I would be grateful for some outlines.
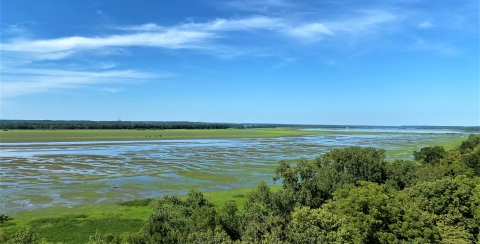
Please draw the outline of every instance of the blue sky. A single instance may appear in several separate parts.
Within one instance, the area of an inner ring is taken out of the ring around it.
[[[118,120],[131,120],[327,124],[386,125],[480,125],[479,42],[479,1],[433,1],[411,0],[377,1],[291,1],[284,0],[206,1],[73,1],[24,0],[20,1],[1,1],[1,119]]]

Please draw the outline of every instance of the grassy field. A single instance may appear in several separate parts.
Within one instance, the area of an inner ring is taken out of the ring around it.
[[[48,241],[54,243],[87,243],[89,236],[94,235],[96,231],[103,233],[121,234],[127,232],[135,232],[139,230],[152,211],[152,207],[149,201],[131,201],[124,204],[101,204],[93,206],[79,206],[71,208],[65,207],[55,207],[22,212],[17,214],[12,220],[0,225],[0,237],[2,234],[9,235],[15,232],[20,228],[30,228]],[[221,208],[225,202],[232,201],[237,202],[239,209],[243,209],[243,206],[247,199],[246,197],[254,188],[240,188],[238,189],[226,190],[207,192],[204,193],[205,197],[214,203],[217,208]],[[280,190],[281,186],[277,185],[270,188],[274,191]]]
[[[205,130],[188,130],[184,129],[174,130],[16,130],[0,131],[0,142],[31,142],[86,141],[113,140],[150,140],[173,139],[230,138],[266,138],[315,134],[324,134],[327,132],[313,131],[306,131],[284,128],[271,128],[267,129],[227,129]]]
[[[457,149],[461,145],[462,141],[466,140],[469,136],[465,134],[466,135],[452,135],[448,138],[444,138],[433,141],[427,143],[420,141],[411,141],[401,146],[403,147],[392,150],[386,150],[387,158],[388,161],[392,161],[392,159],[398,158],[404,155],[409,155],[409,156],[413,155],[413,152],[418,150],[424,147],[432,146],[436,146],[436,145],[444,147],[447,150]]]

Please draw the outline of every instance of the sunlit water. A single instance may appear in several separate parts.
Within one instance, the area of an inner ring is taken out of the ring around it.
[[[429,133],[377,134],[338,134],[333,132],[329,134],[279,138],[233,139],[213,139],[134,141],[57,142],[21,143],[0,143],[0,188],[2,212],[11,212],[58,205],[74,206],[80,204],[93,204],[105,201],[115,202],[137,198],[158,197],[167,194],[185,194],[189,189],[212,190],[256,186],[261,180],[271,184],[278,161],[284,159],[314,158],[330,149],[350,146],[377,147],[386,149],[389,155],[386,159],[411,159],[412,152],[420,147],[454,139],[459,137],[466,138],[466,135]]]

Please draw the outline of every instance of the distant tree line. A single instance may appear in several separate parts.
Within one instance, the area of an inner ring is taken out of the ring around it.
[[[244,208],[240,212],[236,202],[227,202],[220,208],[216,208],[197,190],[191,190],[185,198],[166,196],[154,202],[154,210],[139,232],[120,235],[97,233],[90,237],[90,244],[110,243],[306,243],[479,243],[480,221],[480,135],[471,135],[458,149],[447,151],[441,146],[426,147],[414,152],[414,161],[397,160],[393,162],[385,162],[385,150],[375,148],[351,147],[329,151],[314,160],[303,160],[294,166],[280,160],[274,180],[282,184],[282,190],[274,192],[263,182],[248,195]],[[10,239],[10,243],[39,243],[38,234],[23,229]]]
[[[108,130],[112,129],[135,130],[155,130],[178,129],[224,129],[233,128],[237,129],[252,128],[268,128],[277,127],[273,125],[264,124],[260,125],[253,125],[218,123],[185,122],[133,122],[125,121],[9,121],[1,120],[0,129],[5,130]]]
[[[471,133],[474,132],[480,132],[480,126],[391,126],[366,126],[344,125],[318,125],[296,124],[273,124],[231,123],[215,123],[197,122],[175,121],[97,121],[75,120],[0,120],[0,130],[84,130],[82,129],[94,130],[100,129],[101,130],[117,129],[134,130],[154,130],[177,129],[225,129],[232,128],[236,129],[255,128],[271,128],[282,127],[295,128],[299,129],[304,128],[333,129],[422,129],[445,129],[463,131]]]

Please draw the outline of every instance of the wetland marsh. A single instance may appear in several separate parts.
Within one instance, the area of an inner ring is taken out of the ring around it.
[[[273,176],[279,160],[288,160],[293,163],[300,158],[312,159],[323,153],[335,148],[355,146],[384,148],[387,152],[387,160],[402,159],[411,159],[412,152],[424,146],[443,145],[446,149],[458,146],[468,135],[459,133],[449,134],[444,131],[437,133],[404,133],[356,131],[324,131],[320,132],[303,131],[296,136],[292,133],[288,136],[256,138],[189,139],[135,140],[122,141],[108,140],[74,141],[2,142],[0,153],[0,189],[2,198],[1,209],[10,214],[21,211],[57,206],[71,207],[129,200],[141,198],[158,197],[168,194],[183,195],[193,188],[205,191],[255,187],[261,180],[271,185]]]

